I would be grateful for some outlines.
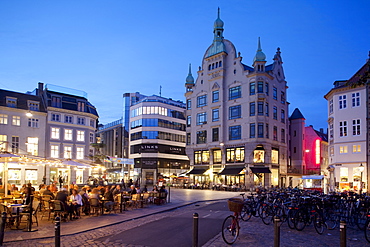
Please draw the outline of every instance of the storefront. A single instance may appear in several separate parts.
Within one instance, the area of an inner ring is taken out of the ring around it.
[[[233,185],[244,186],[245,182],[245,167],[243,166],[235,166],[227,165],[222,171],[218,173],[219,179],[217,180],[222,181],[223,184],[228,185]]]

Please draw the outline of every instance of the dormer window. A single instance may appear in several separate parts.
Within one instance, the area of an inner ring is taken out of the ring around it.
[[[6,99],[6,103],[7,107],[16,108],[17,106],[17,100],[18,99],[14,98],[7,97]]]
[[[85,111],[85,103],[80,101],[78,103],[78,111],[83,112]]]
[[[39,111],[39,102],[31,101],[29,101],[28,104],[28,109],[34,111]]]

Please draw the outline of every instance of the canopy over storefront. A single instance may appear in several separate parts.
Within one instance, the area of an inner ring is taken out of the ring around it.
[[[250,167],[251,171],[254,173],[271,173],[270,169],[267,167]]]
[[[188,175],[192,174],[195,175],[203,175],[208,169],[208,167],[194,167],[194,169],[193,169],[186,174]]]
[[[219,173],[217,174],[222,175],[241,175],[240,173],[242,172],[245,167],[243,166],[227,166]]]
[[[305,176],[302,176],[302,179],[323,179],[324,177],[324,175],[309,175]]]
[[[66,160],[62,162],[62,165],[75,166],[83,168],[90,168],[93,166],[86,164],[85,164],[71,160]]]

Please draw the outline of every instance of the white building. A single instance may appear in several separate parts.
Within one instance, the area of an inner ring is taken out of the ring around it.
[[[329,168],[332,177],[330,186],[331,190],[337,189],[341,190],[349,190],[360,191],[361,187],[360,182],[363,177],[363,191],[366,191],[367,185],[367,146],[367,113],[369,109],[367,104],[368,93],[366,87],[366,80],[369,80],[369,59],[366,64],[348,80],[334,82],[334,87],[324,96],[328,103],[328,123],[329,131],[328,135],[329,145]]]
[[[288,153],[288,120],[287,83],[285,79],[279,47],[273,58],[272,64],[267,65],[266,57],[258,39],[258,48],[251,67],[242,62],[242,56],[236,50],[232,42],[223,37],[224,24],[219,15],[214,24],[214,37],[213,41],[204,54],[195,83],[190,70],[185,84],[186,88],[187,143],[186,150],[193,170],[189,173],[194,183],[211,184],[231,184],[235,183],[248,188],[258,185],[266,186],[286,184],[286,180]]]

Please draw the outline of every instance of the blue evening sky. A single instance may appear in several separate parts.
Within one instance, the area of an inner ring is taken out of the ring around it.
[[[97,108],[100,115],[100,122],[104,124],[119,119],[122,112],[122,94],[128,92],[138,92],[148,95],[158,94],[162,85],[162,96],[184,101],[185,81],[188,71],[188,63],[192,64],[194,77],[202,60],[204,53],[213,40],[213,24],[217,16],[217,8],[221,7],[221,18],[224,22],[224,37],[234,43],[236,50],[242,54],[244,64],[251,65],[257,48],[257,41],[260,36],[262,48],[267,58],[267,64],[271,63],[277,47],[281,49],[288,89],[287,95],[290,106],[289,114],[298,107],[306,119],[306,125],[314,125],[315,129],[327,128],[327,104],[323,97],[331,88],[335,80],[349,79],[366,61],[370,47],[370,1],[366,0],[283,0],[279,1],[229,0],[146,1],[104,0],[0,0],[0,88],[20,92],[32,91],[41,82],[82,90],[88,93],[88,98]]]

